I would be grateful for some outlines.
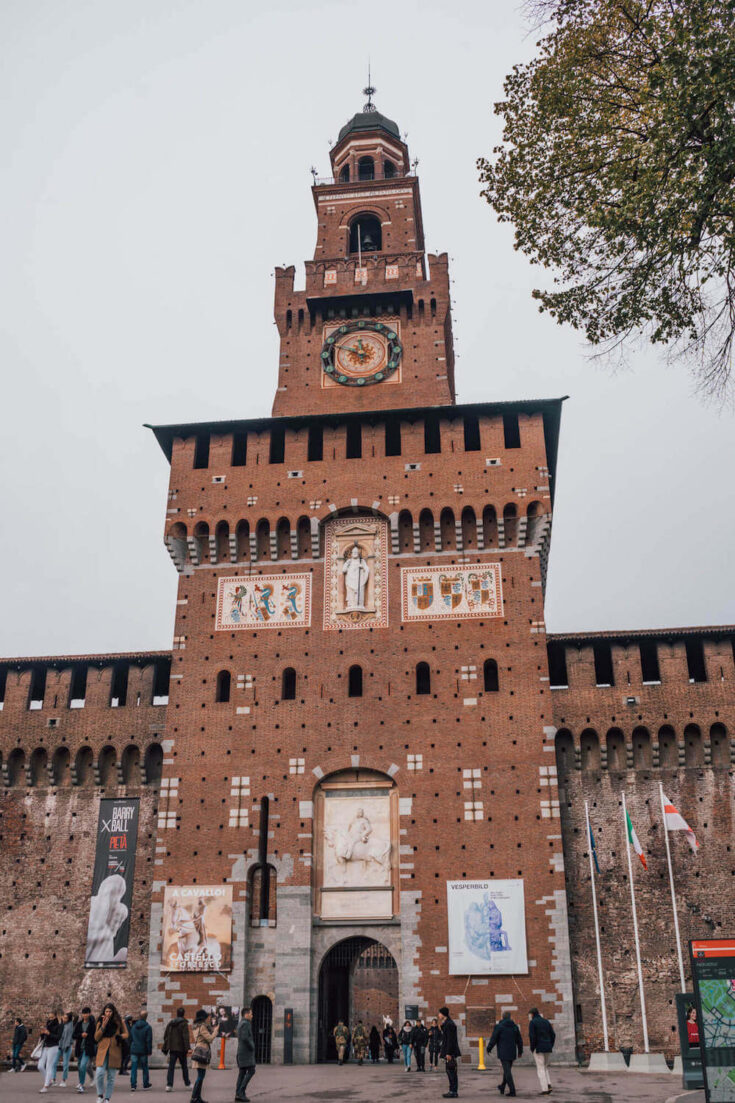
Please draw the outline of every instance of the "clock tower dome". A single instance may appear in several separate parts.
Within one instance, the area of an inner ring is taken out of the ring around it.
[[[447,254],[425,256],[419,182],[397,124],[379,112],[372,103],[373,88],[368,87],[365,107],[344,125],[330,154],[332,177],[315,180],[312,190],[318,222],[314,259],[306,262],[306,285],[303,291],[294,290],[295,267],[276,268],[275,317],[280,337],[279,379],[272,415],[277,416],[454,404],[454,370]]]

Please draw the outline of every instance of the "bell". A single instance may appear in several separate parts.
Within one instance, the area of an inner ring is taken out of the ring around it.
[[[365,252],[377,251],[377,245],[374,238],[368,230],[362,242],[362,250]]]

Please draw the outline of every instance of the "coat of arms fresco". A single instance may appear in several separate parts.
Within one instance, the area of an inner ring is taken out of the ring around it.
[[[309,627],[311,620],[311,574],[284,574],[280,575],[263,575],[235,576],[220,578],[218,584],[215,630],[230,630],[296,627]]]
[[[327,522],[325,546],[325,596],[324,629],[345,629],[388,626],[387,595],[385,585],[388,539],[387,524],[383,519],[368,517],[336,518]]]
[[[402,568],[402,621],[421,620],[499,617],[503,615],[500,563],[488,563],[464,567],[453,566],[449,569],[438,567]]]

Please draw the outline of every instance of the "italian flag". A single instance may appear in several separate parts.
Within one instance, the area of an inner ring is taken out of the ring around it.
[[[695,854],[699,845],[694,832],[678,811],[663,793],[663,800],[665,819],[665,826],[667,831],[673,831],[682,830],[686,832],[688,842],[693,853]]]
[[[631,821],[629,814],[626,809],[627,834],[629,843],[633,848],[640,859],[644,869],[647,870],[647,864],[643,849]]]

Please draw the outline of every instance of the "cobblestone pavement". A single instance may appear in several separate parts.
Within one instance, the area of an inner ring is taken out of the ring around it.
[[[282,1100],[358,1103],[400,1100],[428,1103],[440,1099],[448,1084],[443,1073],[405,1074],[399,1065],[358,1066],[350,1063],[345,1066],[259,1066],[248,1092],[253,1103],[277,1103]],[[662,1103],[676,1099],[678,1103],[704,1103],[704,1092],[683,1092],[679,1077],[635,1074],[612,1075],[590,1074],[572,1069],[553,1069],[553,1100],[562,1103]],[[500,1097],[497,1088],[500,1077],[494,1062],[488,1071],[480,1073],[468,1067],[460,1069],[460,1097],[468,1103],[474,1103]],[[5,1103],[38,1098],[41,1081],[39,1074],[29,1066],[24,1074],[3,1073],[0,1077],[0,1102]],[[160,1103],[177,1100],[186,1103],[190,1093],[184,1086],[177,1071],[174,1092],[165,1093],[165,1075],[162,1069],[154,1069],[151,1074],[153,1089],[143,1092],[139,1083],[136,1099],[143,1103]],[[233,1100],[236,1071],[209,1070],[205,1082],[204,1099],[211,1103],[228,1103]],[[85,1098],[95,1103],[97,1097],[88,1087],[83,1097],[76,1092],[77,1074],[71,1072],[67,1088],[51,1088],[45,1098],[51,1103]],[[514,1070],[519,1097],[539,1098],[539,1087],[534,1068],[520,1066]],[[131,1098],[129,1078],[118,1076],[112,1103],[118,1103]]]

